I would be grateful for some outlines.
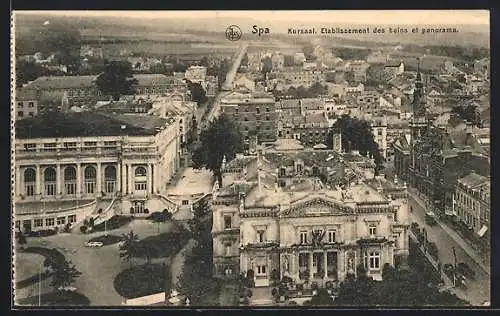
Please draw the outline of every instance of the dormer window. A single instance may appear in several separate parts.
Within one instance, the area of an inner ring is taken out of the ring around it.
[[[258,230],[257,233],[258,242],[260,243],[265,242],[265,231],[263,230]]]
[[[301,231],[300,234],[300,244],[307,244],[307,238],[308,234],[307,231]]]
[[[377,234],[377,226],[372,224],[372,225],[369,226],[369,232],[370,238],[375,238]]]

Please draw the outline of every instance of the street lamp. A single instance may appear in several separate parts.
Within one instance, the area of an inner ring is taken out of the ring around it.
[[[41,306],[41,293],[42,277],[42,270],[43,262],[41,262],[39,268],[39,285],[38,302],[38,306]]]

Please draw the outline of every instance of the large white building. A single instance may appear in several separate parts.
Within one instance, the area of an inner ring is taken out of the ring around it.
[[[349,272],[355,274],[359,265],[363,265],[370,276],[380,280],[384,263],[398,266],[405,264],[408,253],[408,225],[407,194],[405,185],[388,183],[383,179],[367,180],[363,168],[366,164],[360,156],[339,155],[332,152],[306,150],[301,152],[285,151],[261,153],[262,157],[240,157],[228,164],[224,170],[224,187],[214,193],[213,210],[213,226],[214,276],[227,277],[241,273],[248,275],[253,274],[256,286],[270,286],[273,276],[288,276],[297,283],[310,284],[313,280],[321,286],[327,281],[342,281]],[[338,182],[327,185],[320,180],[325,172],[329,175],[334,175]],[[338,185],[347,179],[348,183],[343,190]]]
[[[15,152],[15,163],[14,220],[19,228],[25,231],[36,230],[58,227],[67,223],[77,223],[83,221],[98,205],[108,206],[110,202],[104,204],[98,201],[113,199],[116,212],[129,214],[132,208],[135,214],[143,214],[145,209],[160,211],[170,203],[160,196],[165,191],[167,183],[179,167],[178,151],[179,143],[178,121],[137,114],[115,114],[109,115],[86,112],[78,113],[55,114],[22,120],[16,125]]]

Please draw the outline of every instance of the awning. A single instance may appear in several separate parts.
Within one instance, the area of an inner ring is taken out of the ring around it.
[[[477,234],[478,234],[479,237],[483,237],[487,230],[488,229],[487,226],[483,225],[481,229],[479,230]]]

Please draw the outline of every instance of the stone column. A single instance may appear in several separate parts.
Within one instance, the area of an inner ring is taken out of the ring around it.
[[[64,191],[62,187],[61,169],[61,165],[59,164],[57,164],[56,167],[56,196],[60,194],[58,193],[63,193]]]
[[[343,250],[339,250],[341,251],[337,252],[337,266],[338,272],[336,273],[340,274],[341,278],[338,279],[343,279],[344,274],[345,275],[344,271],[345,267],[345,251]],[[336,276],[339,277],[339,275]]]
[[[157,169],[158,169],[155,164],[152,165],[153,179],[153,193],[156,194],[158,190],[159,192],[158,180]]]
[[[41,174],[41,170],[40,165],[37,164],[36,167],[36,194],[38,197],[42,193],[41,188],[41,179],[42,175]]]
[[[293,265],[293,270],[292,270],[294,273],[296,282],[299,282],[300,278],[300,274],[299,257],[299,253],[295,251],[293,253],[293,261],[292,259]]]
[[[314,276],[313,269],[313,252],[310,252],[309,255],[309,279],[312,280]]]
[[[81,197],[82,189],[82,174],[81,163],[77,163],[76,174],[76,189],[77,197]]]
[[[325,250],[323,254],[324,256],[324,277],[325,279],[328,278],[328,274],[327,270],[328,272],[327,259],[327,251]]]
[[[127,180],[127,169],[126,164],[122,161],[120,168],[122,169],[121,178],[122,178],[121,183],[121,188],[122,194],[126,194],[128,193]]]
[[[98,196],[100,196],[102,191],[102,174],[101,163],[99,162],[97,162],[97,173],[96,178],[97,184],[97,188],[96,188]]]
[[[153,182],[152,173],[152,166],[149,162],[148,164],[147,175],[147,189],[148,195],[151,194],[152,190],[152,180]]]
[[[18,196],[24,193],[22,189],[23,186],[22,185],[24,179],[22,179],[21,172],[21,168],[18,166],[16,166],[16,170],[15,187],[15,195]]]
[[[116,166],[116,187],[115,192],[120,191],[121,191],[121,165],[119,162]]]
[[[133,171],[132,164],[129,164],[128,167],[128,193],[131,194],[132,194],[133,190],[132,181],[132,177]]]

